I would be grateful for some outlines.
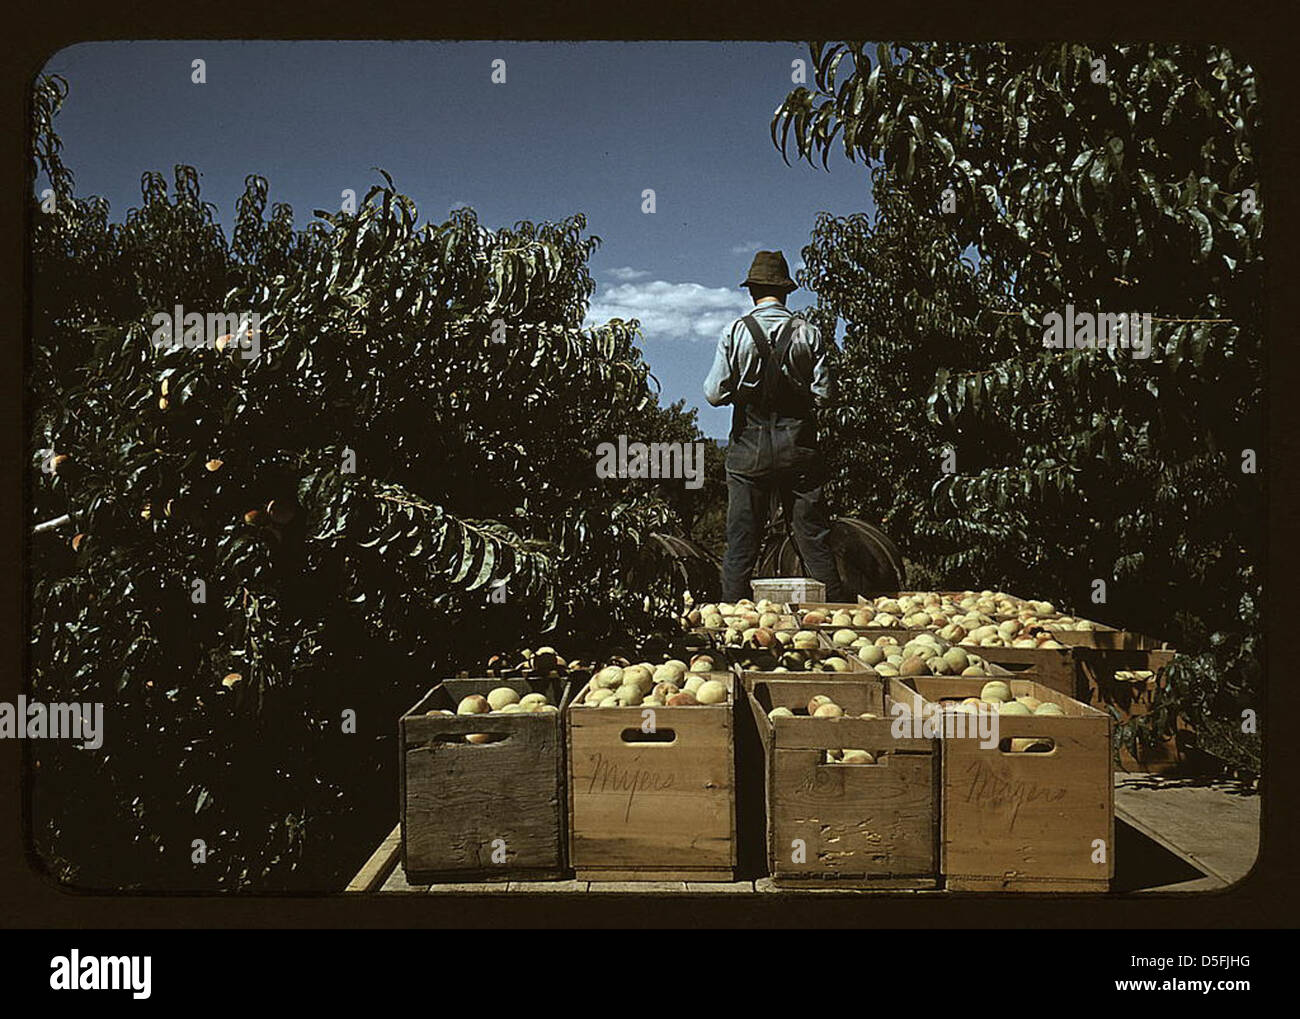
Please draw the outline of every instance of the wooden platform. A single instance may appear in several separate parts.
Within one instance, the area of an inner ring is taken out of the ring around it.
[[[1257,860],[1260,835],[1260,796],[1238,793],[1231,784],[1206,782],[1137,773],[1116,776],[1115,807],[1117,821],[1124,822],[1201,873],[1201,877],[1157,887],[1134,889],[1141,891],[1196,891],[1226,888],[1245,877]]]
[[[1225,888],[1245,877],[1255,862],[1259,842],[1260,796],[1238,793],[1231,785],[1134,773],[1116,775],[1115,804],[1117,836],[1115,893],[1192,893]],[[347,886],[346,891],[421,894],[576,894],[731,895],[738,894],[955,896],[947,890],[903,890],[793,889],[775,886],[771,880],[720,882],[510,881],[409,885],[400,864],[400,828],[393,829]]]

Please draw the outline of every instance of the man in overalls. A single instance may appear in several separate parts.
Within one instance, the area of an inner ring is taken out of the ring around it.
[[[723,562],[723,600],[732,601],[752,596],[750,582],[768,522],[773,493],[778,495],[807,571],[826,586],[827,601],[843,601],[844,593],[829,543],[830,522],[823,499],[824,463],[816,441],[813,407],[828,403],[830,382],[823,340],[817,327],[795,317],[785,306],[785,297],[796,288],[781,251],[758,251],[745,282],[756,308],[732,324],[722,335],[704,389],[711,406],[733,405],[733,418],[726,461],[729,499],[726,550]]]

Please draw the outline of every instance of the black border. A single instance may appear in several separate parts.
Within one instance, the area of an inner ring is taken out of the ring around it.
[[[4,373],[0,433],[6,437],[5,466],[12,474],[3,503],[3,619],[9,667],[0,672],[0,699],[15,700],[25,671],[27,431],[25,406],[28,178],[26,115],[31,81],[55,52],[78,42],[120,39],[692,39],[705,40],[806,38],[1123,39],[1214,41],[1232,45],[1257,67],[1265,110],[1264,169],[1269,216],[1266,244],[1269,267],[1269,442],[1260,464],[1269,492],[1268,533],[1278,535],[1266,565],[1267,633],[1284,633],[1300,612],[1291,578],[1296,521],[1296,357],[1288,355],[1297,331],[1295,228],[1296,88],[1288,3],[1129,2],[988,2],[957,4],[726,3],[663,0],[642,6],[510,4],[490,0],[443,9],[414,5],[381,9],[331,0],[304,10],[236,0],[211,9],[133,6],[91,7],[50,0],[22,17],[23,36],[11,40],[3,67],[3,144],[9,185],[4,194],[4,256],[14,288],[8,305],[10,370]],[[1174,897],[967,896],[938,900],[897,897],[689,896],[473,897],[400,896],[108,896],[68,893],[34,874],[24,845],[20,809],[21,741],[0,742],[0,927],[25,928],[501,928],[576,926],[649,927],[1094,928],[1263,928],[1296,926],[1298,911],[1290,863],[1297,858],[1295,810],[1296,743],[1283,720],[1296,717],[1296,681],[1286,670],[1273,669],[1266,690],[1265,786],[1261,858],[1249,876],[1229,891]]]

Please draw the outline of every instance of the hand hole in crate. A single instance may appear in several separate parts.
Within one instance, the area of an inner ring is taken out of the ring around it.
[[[646,732],[639,728],[627,728],[622,731],[620,735],[622,742],[634,745],[670,745],[676,742],[676,731],[670,728],[658,729],[650,732]]]
[[[866,759],[838,759],[830,757],[829,751],[818,764],[818,767],[885,767],[880,759],[881,755],[877,753],[869,753]]]
[[[1008,737],[1000,740],[998,746],[999,751],[1005,754],[1033,754],[1047,756],[1055,755],[1057,747],[1055,741],[1048,737]]]

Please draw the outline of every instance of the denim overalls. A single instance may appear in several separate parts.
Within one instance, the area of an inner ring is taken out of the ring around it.
[[[762,382],[757,392],[735,402],[726,463],[729,497],[726,552],[723,563],[723,598],[732,601],[751,596],[750,583],[774,497],[779,498],[808,573],[826,585],[828,601],[842,600],[841,584],[829,543],[830,525],[822,494],[825,466],[817,445],[811,393],[796,388],[781,369],[800,323],[793,317],[780,324],[770,344],[760,324],[750,315],[741,320],[749,331],[762,362]]]

